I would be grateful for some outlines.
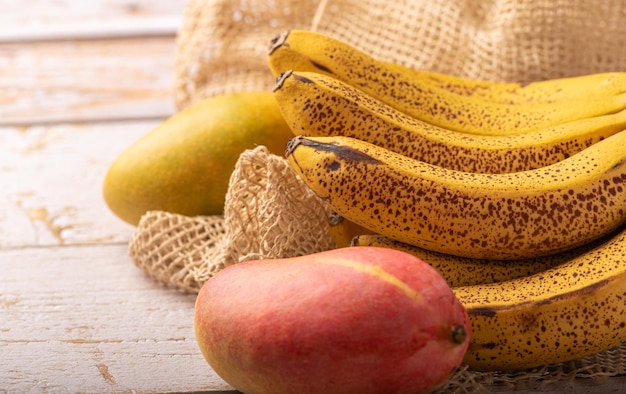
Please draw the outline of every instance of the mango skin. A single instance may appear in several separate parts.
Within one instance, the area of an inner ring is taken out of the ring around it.
[[[294,258],[257,260],[234,264],[222,270],[204,284],[196,299],[194,322],[197,342],[204,356],[214,371],[233,387],[247,394],[264,393],[324,394],[415,393],[423,392],[445,381],[462,360],[469,344],[470,328],[467,314],[442,277],[429,265],[413,256],[393,249],[363,246],[342,248]],[[455,328],[464,330],[465,336],[454,336]]]
[[[294,136],[283,117],[272,93],[268,91],[252,91],[223,94],[204,99],[178,112],[140,138],[119,155],[110,166],[104,180],[103,189],[104,200],[115,215],[132,225],[137,225],[142,215],[150,210],[161,210],[190,216],[222,214],[229,180],[239,156],[245,150],[264,144],[272,153],[283,156],[287,141]]]

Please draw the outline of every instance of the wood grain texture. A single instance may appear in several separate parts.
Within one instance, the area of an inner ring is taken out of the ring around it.
[[[24,42],[48,40],[87,39],[136,36],[163,35],[171,36],[176,33],[182,22],[182,11],[185,5],[185,0],[156,1],[134,0],[91,0],[87,1],[65,0],[30,0],[26,2],[0,0],[0,42]]]
[[[0,392],[130,392],[196,391],[231,388],[213,373],[199,351],[193,331],[193,308],[195,295],[164,287],[151,280],[134,266],[127,256],[125,244],[73,246],[0,250],[0,316]]]
[[[26,45],[16,43],[0,45],[0,125],[28,125],[42,123],[78,122],[127,119],[160,118],[172,114],[175,110],[172,97],[173,81],[172,71],[175,53],[175,43],[172,37],[155,37],[101,40],[46,42],[33,43]]]
[[[102,183],[108,167],[122,151],[158,124],[160,120],[146,121],[128,121],[43,125],[36,125],[28,127],[0,127],[0,243],[0,248],[13,248],[35,246],[53,246],[77,244],[91,244],[127,242],[134,228],[114,216],[107,207],[102,197]]]
[[[20,393],[111,392],[189,392],[229,390],[229,386],[216,376],[200,354],[193,330],[193,307],[196,295],[161,286],[135,267],[127,253],[127,243],[134,229],[111,214],[101,196],[101,186],[106,170],[117,155],[175,111],[171,97],[176,27],[182,15],[184,1],[31,1],[27,4],[0,0],[0,30],[0,392]]]

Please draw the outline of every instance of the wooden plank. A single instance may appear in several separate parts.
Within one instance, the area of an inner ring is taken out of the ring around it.
[[[196,295],[161,286],[135,267],[126,254],[126,244],[112,245],[59,247],[0,250],[0,385],[0,392],[171,392],[229,390],[229,386],[214,373],[203,358],[195,340],[193,325],[193,309]]]
[[[186,0],[160,0],[156,1],[144,0],[97,0],[83,1],[61,0],[52,1],[46,0],[30,0],[26,3],[7,0],[0,0],[0,42],[22,42],[38,40],[77,39],[130,36],[173,35],[180,27]]]
[[[32,43],[28,45],[16,44],[0,44],[0,125],[23,125],[70,121],[95,121],[113,119],[161,118],[175,112],[173,100],[173,64],[175,60],[175,41],[172,37]]]
[[[13,248],[35,246],[127,242],[134,228],[114,216],[105,204],[101,193],[103,180],[108,168],[118,155],[136,140],[159,124],[161,120],[129,122],[125,121],[104,123],[44,125],[20,128],[0,127],[0,248]]]
[[[94,24],[93,21],[77,21],[67,24],[52,27],[46,26],[29,26],[25,29],[0,31],[0,43],[21,43],[32,41],[77,40],[130,37],[170,36],[178,31],[181,23],[181,17],[162,17],[145,20],[141,19],[136,21],[131,18],[119,20],[104,20]]]

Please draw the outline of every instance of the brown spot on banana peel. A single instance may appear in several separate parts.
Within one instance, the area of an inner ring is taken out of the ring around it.
[[[293,74],[292,75],[293,77],[296,81],[307,84],[314,84],[316,83],[312,80],[301,75]]]
[[[314,67],[327,74],[334,74],[331,69],[330,69],[324,65],[321,64],[311,59],[309,59],[310,62]]]
[[[488,318],[495,317],[497,314],[497,308],[483,307],[479,307],[477,308],[473,308],[472,311],[472,315],[490,317]]]
[[[299,82],[307,84],[315,84],[314,81],[304,76],[298,75],[293,73],[293,70],[288,70],[279,74],[277,78],[274,86],[271,92],[275,92],[282,88],[286,80],[290,77]]]
[[[480,347],[487,349],[495,349],[497,345],[495,342],[488,342],[486,343],[480,344]]]
[[[613,165],[610,170],[612,171],[617,169],[624,165],[626,161],[624,160],[620,160]]]
[[[319,151],[332,153],[336,152],[340,152],[342,158],[350,160],[352,162],[363,162],[371,165],[382,164],[380,160],[372,157],[366,153],[353,148],[349,146],[339,144],[334,142],[326,143],[309,139],[303,136],[296,136],[287,142],[286,156],[290,156],[299,145],[312,147]],[[334,162],[328,165],[333,167],[333,163],[339,164],[338,162]],[[335,170],[338,168],[331,168],[331,170]]]
[[[340,152],[343,158],[349,158],[354,162],[363,162],[371,165],[382,164],[380,161],[370,156],[365,153],[352,148],[351,147],[333,143],[324,143],[308,139],[305,137],[300,135],[295,137],[288,141],[285,155],[288,159],[291,156],[293,166],[297,167],[297,172],[302,172],[302,167],[293,153],[298,146],[305,146],[312,147],[319,151],[332,153],[336,152]],[[334,160],[326,163],[325,168],[327,172],[335,172],[341,168],[341,164],[337,161]],[[319,194],[316,190],[315,192],[320,199],[327,201],[331,201],[331,196],[327,194]]]

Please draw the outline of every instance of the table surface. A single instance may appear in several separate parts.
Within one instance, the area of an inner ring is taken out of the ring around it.
[[[0,0],[0,111],[0,392],[146,392],[235,392],[211,370],[198,349],[193,332],[193,307],[196,295],[160,285],[137,268],[127,254],[128,241],[134,229],[110,213],[101,196],[101,185],[108,166],[127,146],[175,112],[172,95],[176,32],[181,23],[185,0],[73,0],[29,0],[28,7],[17,1]],[[551,386],[549,392],[619,392],[626,379],[613,378],[599,386],[584,380]],[[507,388],[493,387],[493,392],[506,392]]]

